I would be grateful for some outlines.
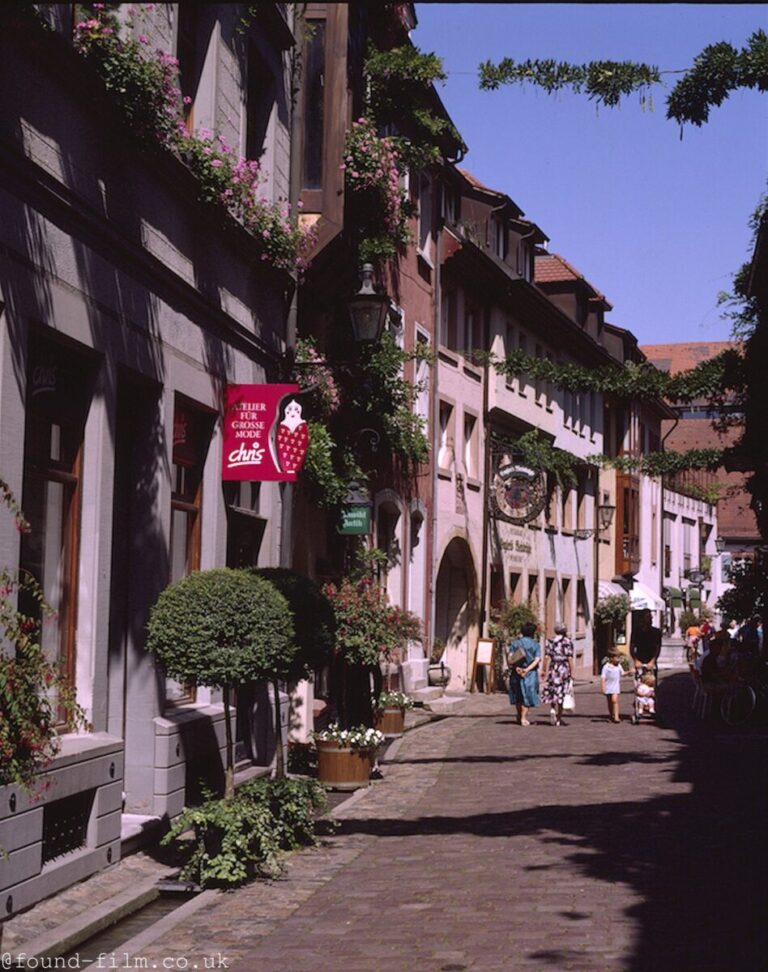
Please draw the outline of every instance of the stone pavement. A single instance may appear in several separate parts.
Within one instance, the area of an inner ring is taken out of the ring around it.
[[[701,724],[690,715],[690,676],[672,672],[661,681],[659,723],[609,725],[595,683],[578,684],[578,710],[563,727],[548,726],[544,707],[535,711],[536,726],[516,727],[504,696],[471,696],[453,716],[408,732],[383,779],[338,810],[343,829],[319,847],[291,855],[284,878],[226,893],[207,893],[194,912],[117,966],[169,968],[224,967],[262,972],[508,972],[562,972],[738,972],[765,968],[768,953],[767,916],[768,731],[764,728],[729,729],[716,722]],[[629,693],[623,697],[623,715],[629,715]]]

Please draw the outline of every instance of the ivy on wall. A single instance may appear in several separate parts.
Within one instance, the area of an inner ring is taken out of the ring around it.
[[[725,400],[729,392],[742,392],[745,385],[744,357],[739,349],[731,348],[689,370],[672,374],[662,371],[649,362],[587,367],[571,364],[558,364],[548,359],[535,357],[514,350],[504,358],[482,352],[476,352],[477,357],[485,360],[500,374],[510,377],[525,374],[538,381],[548,381],[567,391],[596,392],[623,400],[650,401],[664,399],[673,402],[686,403],[698,398],[706,398],[714,404]]]

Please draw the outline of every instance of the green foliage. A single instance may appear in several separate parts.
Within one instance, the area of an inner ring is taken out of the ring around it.
[[[378,710],[382,710],[388,707],[398,707],[408,709],[412,708],[414,703],[410,696],[405,693],[397,691],[385,691],[380,693],[374,701],[374,708]]]
[[[495,90],[503,84],[531,83],[550,93],[569,88],[575,93],[584,93],[599,104],[611,107],[618,105],[623,97],[636,91],[645,92],[662,82],[664,75],[679,72],[662,71],[656,66],[631,62],[595,61],[579,65],[551,60],[530,60],[518,63],[507,57],[495,64],[488,60],[479,66],[480,89]],[[692,66],[676,84],[667,99],[667,117],[681,123],[691,123],[700,127],[708,120],[710,108],[719,106],[734,90],[756,88],[761,91],[768,91],[768,38],[762,29],[751,35],[746,46],[740,52],[727,42],[709,45],[695,58]]]
[[[520,437],[515,443],[514,448],[522,457],[524,463],[534,469],[546,472],[554,477],[560,487],[574,487],[577,483],[577,468],[583,464],[575,455],[565,450],[554,448],[548,440],[539,434],[539,430],[531,430]]]
[[[405,351],[398,346],[392,334],[385,331],[379,344],[365,352],[362,363],[367,379],[360,383],[353,395],[352,402],[378,422],[391,450],[396,453],[408,464],[418,465],[428,461],[429,445],[422,418],[413,411],[414,400],[421,390],[419,386],[408,381],[403,375],[406,363],[424,358],[429,358],[429,352],[418,347],[412,352]]]
[[[609,623],[617,627],[623,627],[627,615],[631,609],[631,602],[629,596],[625,594],[614,594],[599,599],[595,605],[594,612],[595,621],[602,623]]]
[[[595,61],[582,65],[578,65],[547,59],[528,60],[518,63],[510,58],[504,58],[495,65],[490,60],[479,65],[480,89],[495,90],[503,84],[531,83],[550,93],[569,88],[578,94],[584,92],[591,99],[608,106],[616,106],[623,97],[639,89],[644,89],[661,81],[661,73],[657,67],[629,62]]]
[[[336,634],[335,651],[338,659],[348,665],[377,666],[382,659],[388,657],[395,651],[404,647],[405,640],[421,638],[420,622],[412,613],[388,604],[385,592],[368,577],[355,581],[346,578],[338,585],[328,584],[323,590],[332,603],[336,621]]]
[[[195,833],[191,856],[180,873],[183,880],[194,880],[204,887],[230,887],[239,885],[255,875],[276,878],[282,870],[281,852],[315,842],[315,813],[328,811],[324,790],[315,780],[258,780],[245,783],[231,800],[208,799],[201,807],[186,808],[160,843],[167,845],[190,829]]]
[[[636,471],[653,478],[671,477],[686,471],[693,470],[714,471],[723,464],[724,450],[709,448],[696,448],[679,453],[674,451],[656,452],[637,456],[625,455],[610,458],[598,455],[588,457],[589,461],[600,465],[604,468],[614,468],[625,472]],[[720,491],[715,483],[712,487],[698,487],[694,484],[680,485],[679,491],[696,498],[715,503]],[[707,498],[714,495],[714,500]]]
[[[148,626],[147,649],[155,653],[168,674],[176,679],[218,687],[242,684],[251,680],[281,678],[292,670],[298,649],[294,641],[293,620],[287,600],[269,582],[246,571],[222,568],[193,573],[165,589],[152,610]]]
[[[74,688],[59,669],[47,659],[40,643],[40,617],[44,620],[52,614],[40,586],[32,576],[3,568],[0,572],[0,642],[11,646],[12,654],[0,649],[0,785],[14,784],[28,790],[32,788],[36,774],[48,764],[59,750],[57,723],[62,722],[65,731],[88,727],[84,712],[76,703]],[[10,511],[20,532],[29,532],[30,527],[8,484],[0,478],[0,503]],[[36,605],[36,617],[21,612],[16,605],[19,594]]]
[[[504,646],[521,635],[523,625],[530,623],[538,628],[539,624],[538,617],[529,605],[521,603],[513,603],[506,600],[500,608],[492,612],[489,627],[491,637],[495,638]]]
[[[768,610],[768,573],[761,563],[745,559],[737,559],[732,562],[729,573],[729,579],[733,586],[720,596],[715,605],[725,618],[741,621],[759,615],[764,618]]]
[[[745,381],[744,356],[738,349],[728,349],[715,357],[700,363],[693,368],[673,375],[658,369],[649,362],[602,366],[589,368],[571,364],[561,365],[544,358],[537,358],[518,351],[510,352],[503,360],[490,355],[484,355],[497,372],[511,377],[524,374],[535,380],[547,381],[567,391],[597,392],[611,395],[620,400],[654,401],[662,399],[683,403],[699,398],[716,399],[729,391],[743,389]]]
[[[450,145],[452,151],[466,151],[466,146],[457,130],[448,118],[441,117],[427,107],[425,99],[432,84],[446,80],[442,59],[434,53],[425,53],[411,43],[400,47],[384,51],[369,46],[365,64],[365,71],[368,81],[368,112],[378,127],[394,122],[404,134],[395,138],[402,160],[411,170],[418,170],[430,164],[439,162]]]
[[[289,569],[281,568],[262,568],[255,571],[257,575],[272,584],[284,597],[292,614],[295,641],[299,649],[292,661],[290,670],[285,675],[291,680],[301,679],[328,662],[334,639],[335,620],[332,607],[328,599],[314,581]]]
[[[333,437],[324,424],[310,420],[308,424],[309,430],[309,443],[302,472],[302,480],[306,482],[318,506],[325,509],[333,509],[342,505],[348,492],[349,484],[354,477],[354,469],[349,469],[348,452],[337,445]]]

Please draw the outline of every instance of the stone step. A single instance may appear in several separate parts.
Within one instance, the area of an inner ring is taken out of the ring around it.
[[[442,687],[430,686],[407,693],[417,702],[422,702],[426,704],[442,697],[444,693]]]
[[[434,713],[438,714],[449,713],[458,705],[462,703],[466,700],[466,694],[459,695],[444,695],[425,704],[425,708]]]

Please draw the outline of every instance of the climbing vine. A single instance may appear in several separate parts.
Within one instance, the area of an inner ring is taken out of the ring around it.
[[[560,365],[548,359],[534,357],[515,350],[502,359],[492,354],[477,352],[494,367],[496,371],[509,377],[525,374],[536,380],[548,381],[567,391],[582,391],[609,394],[619,399],[648,401],[661,399],[684,403],[702,397],[714,402],[724,400],[729,391],[741,391],[745,382],[744,358],[740,350],[733,348],[722,352],[714,358],[701,362],[691,369],[672,374],[660,370],[649,362],[633,363],[588,368],[572,364]]]
[[[644,94],[653,86],[661,83],[665,75],[683,73],[666,99],[667,117],[681,124],[688,123],[700,126],[707,122],[711,108],[719,106],[734,90],[743,89],[768,90],[768,37],[763,30],[756,30],[740,51],[725,41],[709,45],[695,58],[692,66],[686,72],[662,71],[656,66],[631,62],[595,61],[580,65],[546,59],[517,62],[507,57],[495,64],[488,59],[479,66],[480,89],[494,90],[505,84],[533,84],[550,93],[569,88],[575,93],[585,93],[597,103],[610,107],[618,105],[622,97],[638,91]]]

